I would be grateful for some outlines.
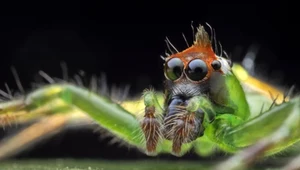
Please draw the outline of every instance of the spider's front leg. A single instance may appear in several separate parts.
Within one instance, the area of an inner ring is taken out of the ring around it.
[[[11,101],[0,104],[0,123],[3,116],[8,115],[12,116],[16,115],[16,119],[10,120],[10,123],[19,122],[26,120],[26,121],[34,119],[43,118],[48,116],[53,118],[47,120],[56,120],[55,122],[43,123],[37,123],[19,133],[15,137],[11,137],[6,140],[1,141],[0,148],[0,159],[8,154],[10,155],[21,149],[24,146],[36,142],[43,136],[47,135],[50,129],[53,132],[58,125],[57,119],[63,120],[59,125],[60,129],[68,123],[75,122],[79,119],[86,117],[86,116],[91,118],[102,127],[108,130],[113,135],[138,148],[144,148],[142,142],[138,137],[142,135],[142,130],[136,116],[132,114],[119,105],[115,103],[105,96],[100,96],[89,90],[69,84],[51,84],[53,85],[46,86],[36,90],[28,94],[25,99],[21,99],[16,101]],[[31,130],[38,127],[38,128],[42,132],[38,135]],[[21,142],[23,146],[19,146]]]

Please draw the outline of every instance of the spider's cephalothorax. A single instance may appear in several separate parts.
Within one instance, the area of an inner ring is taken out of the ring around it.
[[[162,137],[173,142],[172,150],[175,155],[180,153],[182,144],[193,141],[203,135],[205,128],[204,124],[212,122],[216,114],[211,105],[222,105],[222,103],[226,102],[226,90],[223,89],[224,82],[223,75],[229,73],[231,68],[229,60],[216,55],[213,49],[208,34],[201,25],[197,30],[195,37],[196,39],[193,45],[183,51],[171,55],[164,59],[164,73],[166,78],[165,85],[165,98],[166,98],[163,111],[163,118],[160,120],[154,116],[155,111],[154,106],[148,106],[146,101],[146,111],[145,118],[142,125],[146,140],[148,152],[153,152],[157,143],[159,137]],[[207,121],[203,122],[205,118]]]

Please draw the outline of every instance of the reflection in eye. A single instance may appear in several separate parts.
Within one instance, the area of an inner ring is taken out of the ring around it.
[[[174,81],[175,80],[176,80],[181,77],[183,71],[184,65],[182,61],[178,58],[174,58],[170,59],[165,65],[165,69],[164,67],[165,70],[164,70],[166,78]]]
[[[206,64],[203,60],[199,59],[195,59],[191,61],[188,65],[185,71],[186,74],[189,79],[193,81],[199,81],[203,79],[207,75],[208,71],[207,65]]]

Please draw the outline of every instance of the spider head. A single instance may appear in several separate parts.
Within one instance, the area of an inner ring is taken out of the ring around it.
[[[196,40],[192,46],[181,52],[179,52],[170,56],[165,59],[164,68],[164,74],[166,79],[165,84],[165,92],[166,96],[163,133],[164,137],[169,140],[173,140],[173,152],[178,153],[180,152],[181,144],[193,141],[194,140],[203,135],[204,131],[203,123],[204,115],[204,111],[200,108],[194,112],[187,111],[186,107],[190,101],[190,99],[196,96],[207,96],[209,99],[211,88],[211,79],[215,79],[216,75],[220,76],[229,71],[231,66],[227,59],[217,56],[212,47],[208,34],[201,25],[196,35]]]

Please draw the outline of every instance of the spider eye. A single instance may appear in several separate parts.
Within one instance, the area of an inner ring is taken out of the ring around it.
[[[173,81],[176,80],[181,77],[183,71],[184,65],[182,61],[178,58],[173,58],[168,61],[167,62],[165,65],[165,74],[166,78],[167,78]]]
[[[195,59],[191,61],[188,65],[185,71],[186,74],[189,79],[193,81],[199,81],[203,79],[207,74],[208,73],[208,69],[206,64],[203,60],[197,59]]]
[[[211,63],[211,67],[212,66],[214,70],[219,70],[221,67],[221,62],[219,60],[215,60]]]
[[[234,66],[233,65],[233,62],[231,60],[227,59],[227,61],[230,67]]]

